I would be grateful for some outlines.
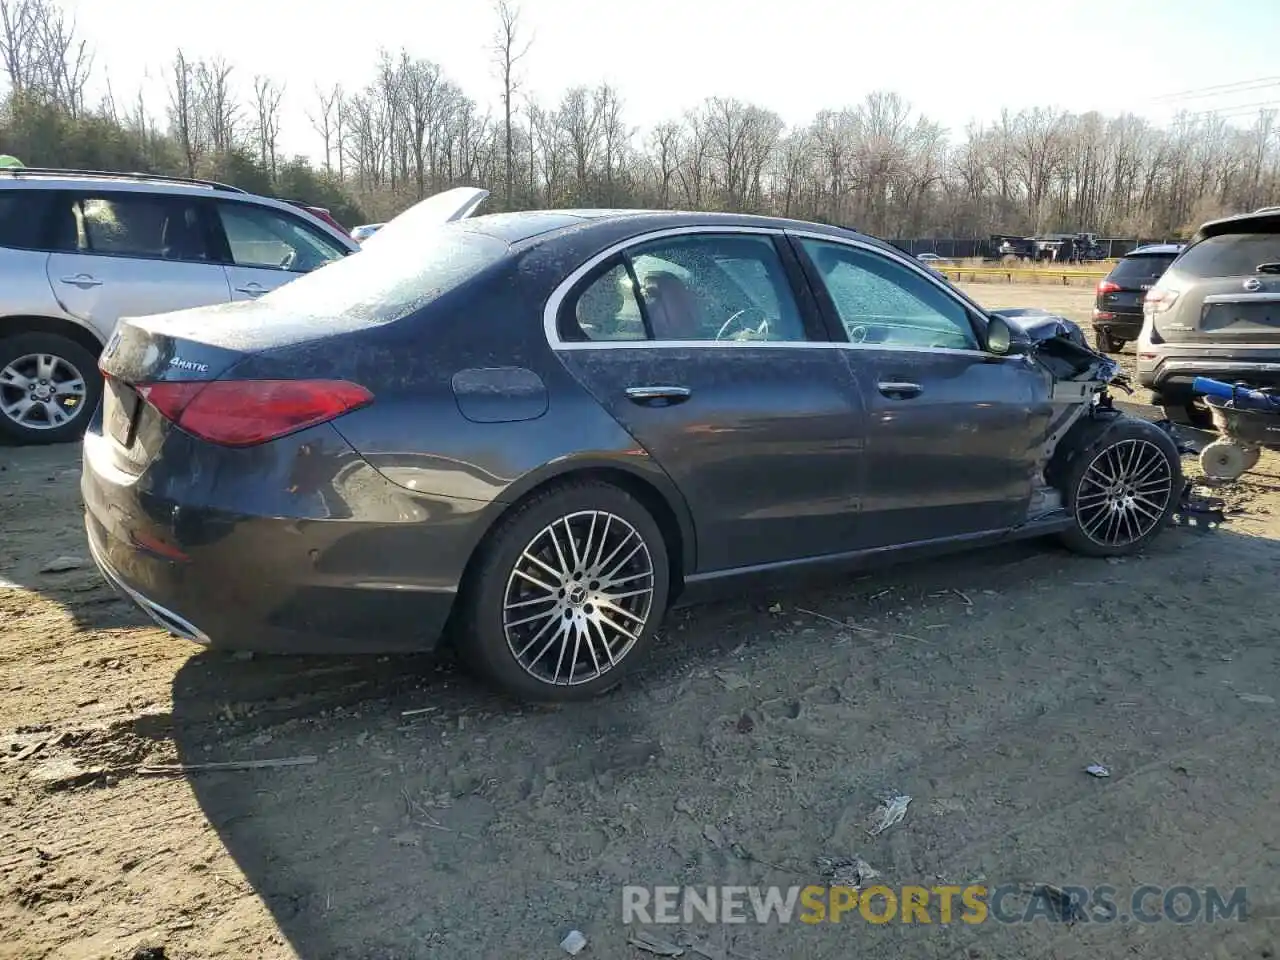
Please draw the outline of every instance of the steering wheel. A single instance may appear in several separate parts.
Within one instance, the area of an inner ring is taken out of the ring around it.
[[[770,321],[763,311],[755,307],[747,307],[733,313],[721,326],[716,335],[716,340],[727,339],[730,331],[736,328],[741,332],[749,332],[754,339],[766,339],[770,331]],[[746,315],[755,313],[761,318],[756,325],[752,326],[743,319]]]
[[[291,270],[294,266],[298,257],[298,251],[291,248],[280,262],[280,268],[284,270]]]

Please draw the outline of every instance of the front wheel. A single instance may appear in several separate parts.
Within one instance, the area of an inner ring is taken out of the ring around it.
[[[1080,447],[1067,453],[1069,460],[1061,480],[1073,525],[1061,535],[1065,546],[1074,551],[1089,556],[1119,556],[1139,552],[1168,525],[1176,509],[1184,484],[1179,451],[1168,433],[1148,421],[1121,417],[1084,430],[1079,436]]]
[[[464,659],[489,679],[518,698],[539,701],[571,701],[592,698],[616,686],[646,653],[665,611],[669,588],[669,561],[661,529],[643,505],[624,490],[602,482],[586,481],[560,485],[532,498],[503,520],[486,543],[465,589],[460,646]]]
[[[31,332],[0,339],[0,437],[19,444],[50,444],[71,441],[80,437],[101,398],[102,382],[95,357],[73,340],[53,333]]]

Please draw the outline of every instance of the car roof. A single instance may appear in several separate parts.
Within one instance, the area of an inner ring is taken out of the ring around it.
[[[24,187],[32,189],[51,187],[65,188],[73,184],[91,183],[109,185],[112,190],[150,192],[194,193],[205,195],[212,191],[244,196],[251,195],[244,189],[219,182],[194,178],[172,177],[156,174],[35,168],[0,168],[0,187]]]
[[[354,244],[344,231],[339,231],[312,212],[309,204],[264,196],[230,185],[214,181],[140,173],[123,173],[35,168],[0,168],[0,190],[11,189],[39,190],[44,189],[81,189],[88,184],[115,192],[133,192],[182,196],[218,196],[224,199],[263,205],[300,215],[321,226],[327,234],[343,238],[349,248]]]
[[[1240,214],[1211,221],[1204,223],[1190,240],[1192,245],[1210,237],[1233,233],[1248,232],[1259,229],[1270,231],[1280,231],[1280,208],[1267,207],[1250,213]]]
[[[1122,259],[1147,256],[1176,255],[1184,248],[1182,244],[1149,244],[1134,249],[1123,255]]]
[[[623,238],[653,231],[686,227],[714,227],[802,231],[827,235],[836,238],[855,238],[884,250],[902,254],[906,252],[887,242],[850,228],[793,219],[747,214],[716,212],[620,209],[572,209],[568,210],[535,210],[481,215],[459,221],[459,225],[470,230],[491,235],[513,244],[532,239],[547,240],[568,230],[589,231],[596,227],[601,232]]]

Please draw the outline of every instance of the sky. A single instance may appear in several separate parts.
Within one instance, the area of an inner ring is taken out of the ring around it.
[[[872,90],[896,90],[921,112],[959,134],[970,121],[991,121],[1005,108],[1053,106],[1073,111],[1134,112],[1164,123],[1178,111],[1217,112],[1235,123],[1251,123],[1255,105],[1280,106],[1280,0],[1059,0],[984,2],[833,0],[644,0],[643,4],[578,0],[516,0],[529,51],[519,65],[524,93],[551,104],[570,86],[608,81],[621,91],[630,124],[643,128],[679,115],[708,96],[732,96],[775,110],[790,125],[807,123],[818,110],[854,105]],[[431,60],[483,107],[497,107],[500,89],[490,50],[497,20],[491,0],[95,0],[60,0],[95,51],[95,91],[101,93],[108,77],[117,102],[130,102],[142,88],[153,114],[164,117],[169,63],[179,47],[192,59],[220,55],[234,66],[239,88],[248,97],[254,74],[268,74],[285,85],[282,152],[316,155],[321,147],[306,114],[314,109],[316,84],[356,89],[371,81],[379,46]]]

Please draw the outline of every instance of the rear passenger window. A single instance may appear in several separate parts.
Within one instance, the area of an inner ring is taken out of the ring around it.
[[[0,192],[0,247],[29,250],[46,249],[48,245],[47,228],[52,193],[48,191],[19,189],[11,189]]]
[[[73,249],[86,253],[201,262],[211,259],[198,205],[181,197],[138,194],[82,196],[73,206],[75,238]]]
[[[562,331],[563,339],[595,341],[647,340],[647,334],[630,275],[624,264],[619,264],[601,274],[580,293],[574,306],[573,317],[576,323],[568,325],[570,330]]]

